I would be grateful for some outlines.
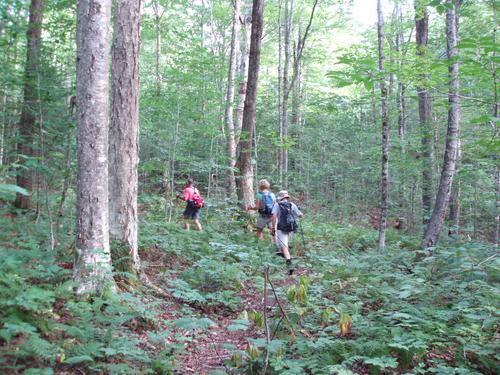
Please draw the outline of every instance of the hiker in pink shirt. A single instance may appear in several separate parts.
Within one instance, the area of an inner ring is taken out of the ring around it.
[[[184,228],[189,231],[190,225],[189,220],[193,220],[197,231],[201,231],[202,227],[200,221],[200,216],[201,206],[203,205],[203,201],[197,188],[193,184],[193,180],[189,178],[183,191],[183,200],[187,202],[186,208],[183,214],[184,220]]]

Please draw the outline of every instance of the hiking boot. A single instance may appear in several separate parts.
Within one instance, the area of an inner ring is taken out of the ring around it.
[[[294,270],[292,263],[292,259],[287,259],[286,261],[286,265],[288,269],[288,274],[291,275],[293,274]]]

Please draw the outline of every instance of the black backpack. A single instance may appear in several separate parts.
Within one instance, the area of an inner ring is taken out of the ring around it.
[[[274,203],[273,198],[271,193],[267,192],[263,193],[261,193],[262,198],[261,199],[261,207],[258,211],[261,215],[266,216],[271,216],[272,214],[272,210]]]
[[[278,203],[280,210],[277,227],[280,231],[289,233],[290,232],[296,232],[298,228],[297,222],[293,214],[292,208],[292,204],[289,202],[280,202]]]

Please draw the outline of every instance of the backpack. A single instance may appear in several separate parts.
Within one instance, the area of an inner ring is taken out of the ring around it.
[[[204,204],[204,200],[203,199],[199,193],[198,189],[195,188],[193,194],[192,200],[190,202],[194,208],[202,208]]]
[[[261,207],[258,211],[261,215],[266,216],[271,216],[272,214],[272,210],[274,203],[274,201],[271,193],[267,192],[265,193],[261,193]]]
[[[279,202],[278,204],[280,208],[277,228],[281,231],[287,233],[292,232],[296,232],[298,228],[298,225],[292,210],[292,204],[289,202]]]

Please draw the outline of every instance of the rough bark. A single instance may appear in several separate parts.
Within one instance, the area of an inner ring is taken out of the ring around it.
[[[243,40],[240,46],[240,65],[238,69],[239,91],[239,96],[236,116],[235,131],[235,142],[238,146],[239,138],[242,126],[244,106],[246,97],[247,87],[249,54],[250,48],[250,39],[252,20],[252,0],[246,0],[245,9],[245,15],[242,28],[243,30]]]
[[[423,247],[431,247],[436,245],[441,231],[450,197],[451,188],[455,172],[457,156],[460,119],[459,70],[457,39],[458,35],[457,14],[460,4],[460,0],[447,0],[446,3],[452,6],[446,10],[446,25],[447,55],[449,63],[449,85],[448,100],[449,104],[448,117],[448,122],[444,160],[442,168],[439,187],[432,215],[424,233],[423,242]]]
[[[125,255],[129,257],[128,261],[119,264],[128,263],[125,268],[140,273],[140,262],[138,252],[138,218],[137,207],[139,146],[138,142],[139,120],[139,59],[140,37],[140,0],[118,0],[116,7],[116,12],[114,20],[114,35],[112,53],[112,94],[111,117],[109,137],[109,199],[110,237],[112,245],[124,250]]]
[[[35,153],[33,146],[35,129],[37,92],[36,94],[36,79],[39,67],[39,57],[42,39],[41,35],[43,19],[44,5],[44,0],[31,0],[28,29],[27,34],[27,50],[24,83],[24,98],[19,125],[19,139],[17,147],[18,153],[28,158],[33,157]],[[19,168],[17,176],[17,185],[31,192],[33,187],[33,171],[26,168]],[[16,194],[15,206],[19,208],[26,209],[30,208],[32,199],[30,195]],[[21,158],[19,164],[25,164],[25,159]]]
[[[421,154],[422,166],[422,220],[423,224],[427,224],[429,220],[432,206],[433,190],[433,185],[432,181],[434,164],[434,156],[432,143],[433,139],[433,133],[431,127],[431,96],[428,87],[429,74],[423,73],[418,75],[417,91],[418,95],[418,101],[419,121],[421,136],[421,144],[422,150]],[[416,19],[415,17],[416,28],[417,59],[420,59],[420,65],[424,66],[427,57],[428,41],[429,19],[428,13],[426,7],[421,0],[416,0]]]
[[[449,220],[450,225],[448,233],[450,235],[458,235],[460,226],[460,210],[461,208],[460,203],[461,187],[461,183],[459,175],[460,162],[461,158],[461,143],[459,138],[457,148],[457,157],[455,173],[453,186],[450,199]]]
[[[227,192],[230,197],[234,196],[236,192],[236,187],[234,169],[236,162],[236,145],[234,124],[233,117],[234,85],[234,79],[236,71],[237,57],[237,51],[239,48],[239,28],[240,4],[240,0],[235,0],[234,5],[230,53],[228,71],[226,96],[225,123],[227,130],[227,146],[228,168],[226,179]]]
[[[282,112],[281,116],[280,139],[279,170],[279,181],[280,185],[286,188],[287,184],[288,156],[288,151],[286,145],[288,133],[288,89],[289,81],[288,76],[290,60],[290,46],[291,26],[293,10],[293,0],[285,0],[284,19],[284,57],[282,77],[283,96],[282,101]]]
[[[238,199],[241,205],[250,206],[254,206],[252,152],[255,126],[256,102],[260,60],[260,51],[263,29],[263,18],[264,0],[253,0],[251,42],[250,47],[247,92],[244,109],[241,136],[239,144],[240,151],[236,165],[238,169],[236,179]]]
[[[383,41],[384,41],[383,26],[383,18],[381,6],[381,0],[377,0],[377,9],[378,21],[377,25],[378,43],[379,65],[380,81],[381,103],[381,112],[382,128],[381,132],[382,138],[381,186],[380,216],[379,235],[379,250],[385,250],[385,240],[387,223],[388,205],[389,175],[389,160],[388,156],[389,134],[389,119],[387,95],[387,89],[384,74],[385,76],[385,59]]]
[[[106,289],[108,285],[112,285],[109,240],[108,193],[108,145],[109,111],[109,31],[111,7],[111,0],[79,0],[77,7],[77,145],[78,151],[77,196],[76,253],[74,276],[77,294],[95,293]]]

